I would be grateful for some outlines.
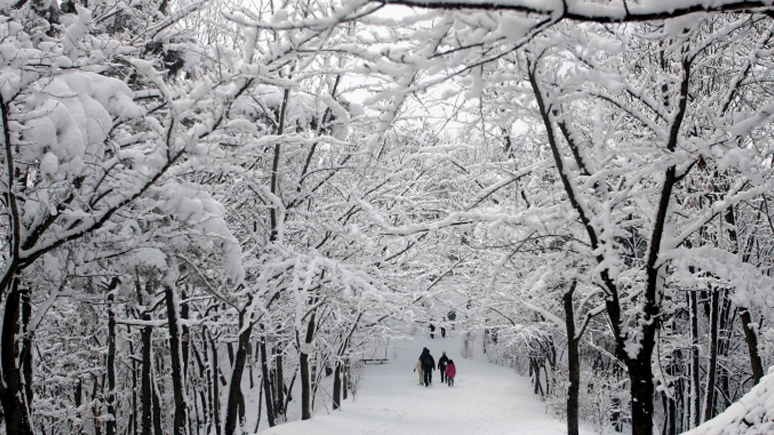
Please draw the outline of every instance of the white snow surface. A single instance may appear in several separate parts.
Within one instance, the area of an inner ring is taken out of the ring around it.
[[[738,401],[729,407],[723,413],[694,429],[684,433],[683,435],[763,435],[774,434],[774,368],[770,368],[768,374],[762,378],[760,382]]]
[[[487,362],[480,358],[469,360],[460,356],[460,346],[454,336],[442,340],[437,333],[435,339],[413,339],[391,344],[387,352],[388,364],[367,364],[364,379],[355,400],[345,400],[341,411],[316,410],[312,420],[291,422],[271,428],[264,426],[258,433],[262,435],[401,435],[416,433],[454,435],[553,435],[566,434],[566,423],[550,415],[538,396],[533,393],[528,378],[520,376],[512,369]],[[453,388],[441,383],[438,371],[433,371],[433,384],[429,387],[419,386],[418,375],[412,371],[423,347],[428,347],[437,362],[444,350],[455,363],[457,374]],[[365,358],[384,358],[384,348],[374,355],[366,354]],[[590,431],[582,429],[581,435],[593,435]]]

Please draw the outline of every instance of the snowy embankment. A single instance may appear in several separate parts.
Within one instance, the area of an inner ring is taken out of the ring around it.
[[[766,376],[752,389],[737,402],[732,405],[721,414],[713,419],[690,431],[684,433],[683,435],[767,435],[774,434],[774,368],[772,368]]]
[[[566,434],[565,423],[550,416],[538,397],[532,393],[529,380],[519,376],[511,369],[479,360],[467,360],[461,357],[459,343],[453,338],[439,339],[425,339],[407,340],[390,348],[387,353],[390,362],[383,365],[368,365],[356,399],[345,401],[342,411],[317,410],[312,420],[292,422],[258,432],[262,435],[355,435],[402,435],[416,433],[454,435],[493,435],[509,434],[532,435]],[[446,351],[449,358],[453,359],[457,367],[457,375],[453,388],[441,383],[438,371],[433,372],[433,385],[429,387],[420,386],[417,374],[412,371],[423,347],[428,347],[436,360]],[[590,431],[581,431],[585,435],[592,435]]]

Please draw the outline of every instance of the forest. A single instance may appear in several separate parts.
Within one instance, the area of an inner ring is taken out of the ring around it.
[[[679,435],[717,416],[762,380],[774,358],[774,214],[767,205],[774,194],[774,6],[767,0],[255,0],[1,0],[0,5],[0,253],[0,433],[11,435],[235,435],[341,408],[362,378],[362,351],[435,324],[448,326],[483,341],[488,358],[531,377],[535,392],[575,435],[581,422],[606,433]]]

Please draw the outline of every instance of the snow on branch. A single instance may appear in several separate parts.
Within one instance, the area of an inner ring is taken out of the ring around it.
[[[747,0],[675,0],[668,2],[657,0],[644,0],[637,3],[617,0],[612,0],[604,2],[584,1],[571,2],[554,0],[550,1],[528,0],[502,0],[486,1],[464,0],[381,0],[381,4],[395,4],[422,8],[451,10],[462,9],[470,9],[492,11],[513,11],[531,14],[549,15],[555,18],[586,22],[607,23],[640,22],[673,18],[697,12],[717,12],[754,11],[761,12],[773,10],[772,2],[768,0],[751,1]]]

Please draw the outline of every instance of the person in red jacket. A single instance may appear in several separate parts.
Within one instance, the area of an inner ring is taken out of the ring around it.
[[[454,360],[449,359],[446,366],[445,375],[448,387],[449,386],[453,386],[454,384],[454,379],[456,375],[456,367],[453,361]]]

